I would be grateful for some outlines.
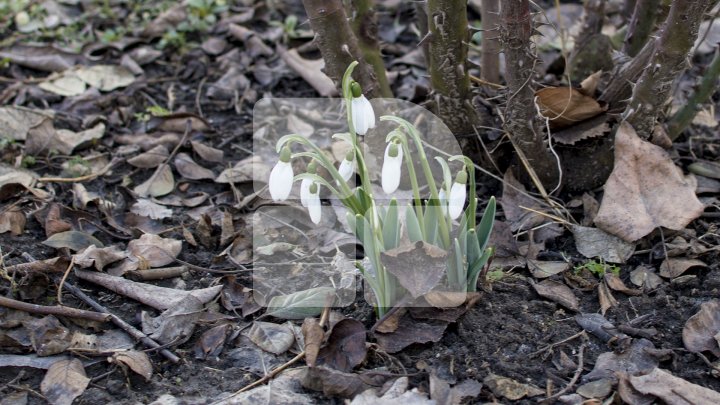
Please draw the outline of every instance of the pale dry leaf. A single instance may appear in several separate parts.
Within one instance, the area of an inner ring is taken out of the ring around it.
[[[41,391],[51,405],[71,405],[74,400],[84,392],[91,380],[86,375],[83,365],[78,359],[59,360],[49,368],[41,383]]]
[[[88,85],[96,88],[102,91],[111,91],[118,88],[125,87],[133,83],[135,79],[134,75],[126,68],[122,66],[110,65],[97,65],[93,66],[83,66],[77,69],[74,74]]]
[[[409,382],[407,377],[401,377],[394,381],[392,385],[380,396],[375,389],[368,389],[353,398],[349,405],[395,405],[399,404],[416,405],[434,405],[438,402],[427,398],[427,394],[420,392],[417,388],[409,389]]]
[[[34,109],[18,106],[0,106],[0,128],[3,128],[0,135],[5,138],[18,141],[25,141],[28,131],[32,128],[40,124],[46,120],[52,121],[55,113],[51,110],[44,110]]]
[[[68,248],[75,251],[80,251],[92,245],[103,247],[103,243],[91,235],[83,232],[72,230],[53,234],[49,238],[42,242],[43,244],[57,249],[64,248]]]
[[[270,175],[271,167],[261,156],[253,155],[236,163],[232,168],[226,169],[217,176],[214,182],[221,183],[240,183],[254,181],[266,183]]]
[[[153,202],[147,199],[140,198],[133,204],[130,211],[138,215],[148,217],[152,219],[162,219],[170,217],[173,215],[172,209],[167,208],[159,204]]]
[[[623,263],[631,257],[635,250],[635,244],[626,242],[617,236],[609,234],[601,229],[572,225],[571,230],[572,230],[578,252],[587,258],[593,258],[598,257],[609,263]]]
[[[604,316],[606,312],[609,308],[617,306],[618,304],[617,300],[614,297],[605,283],[600,283],[598,286],[598,296],[601,309],[601,314]]]
[[[595,223],[600,228],[629,242],[638,240],[660,226],[679,231],[703,213],[704,206],[695,195],[695,185],[690,177],[685,177],[673,162],[667,151],[649,142],[640,139],[630,124],[622,122],[617,132],[615,142],[615,159],[614,168],[605,186],[605,193]]]
[[[247,334],[250,340],[263,350],[278,355],[287,351],[292,345],[295,339],[292,331],[286,326],[267,322],[255,321]]]
[[[68,97],[80,95],[86,91],[87,87],[86,83],[75,74],[72,70],[68,70],[58,77],[53,77],[52,75],[45,81],[38,84],[38,87],[46,91],[63,96]]]
[[[294,114],[290,114],[287,118],[287,128],[290,133],[297,134],[307,138],[311,136],[314,132],[314,127],[309,123]]]
[[[185,153],[178,153],[174,160],[175,167],[180,174],[185,178],[193,180],[214,179],[215,175],[211,170],[201,166],[195,162],[193,160],[191,156]]]
[[[682,335],[685,347],[692,352],[699,352],[708,351],[713,352],[716,356],[720,354],[720,347],[716,338],[717,335],[720,331],[720,301],[716,299],[702,304],[700,309],[696,314],[689,318],[684,327]]]
[[[145,352],[133,350],[128,350],[115,353],[112,358],[114,362],[123,364],[139,375],[145,378],[146,381],[149,381],[152,375],[152,365],[148,356]]]
[[[598,71],[587,77],[581,82],[579,91],[586,96],[593,97],[597,88],[600,78],[602,74],[602,71]]]
[[[528,397],[543,395],[544,391],[532,385],[524,384],[512,379],[496,375],[491,373],[482,381],[496,396],[501,396],[507,398],[508,400],[515,401]]]
[[[10,232],[12,236],[17,236],[21,235],[24,231],[26,222],[26,218],[22,211],[21,211],[19,207],[14,207],[16,208],[11,208],[1,213],[0,214],[0,234],[7,232]]]
[[[145,152],[126,160],[128,163],[136,167],[143,168],[156,168],[166,160],[169,154],[168,148],[163,145],[158,145]]]
[[[669,405],[706,404],[716,404],[720,403],[720,393],[711,389],[695,384],[691,383],[668,372],[659,368],[656,368],[649,373],[644,375],[630,376],[629,379],[633,387],[641,393],[654,395]]]
[[[533,284],[534,288],[539,295],[543,297],[551,300],[573,311],[579,311],[579,301],[570,288],[564,284],[551,280],[545,280],[542,282]]]
[[[571,268],[571,263],[562,261],[541,261],[527,260],[527,265],[533,277],[540,279],[547,278],[553,275],[561,273]]]
[[[446,272],[446,251],[434,245],[420,241],[411,245],[398,247],[381,253],[381,261],[387,270],[396,277],[401,285],[411,294],[413,298],[417,298],[433,290]]]
[[[174,177],[168,164],[161,164],[156,170],[150,178],[143,183],[135,187],[133,191],[141,197],[146,197],[151,196],[156,197],[166,195],[173,191],[175,183],[174,181]]]
[[[302,325],[302,332],[304,339],[304,349],[306,354],[305,358],[307,366],[315,367],[317,358],[320,348],[325,336],[325,332],[319,322],[316,318],[306,318]]]
[[[162,344],[167,344],[171,343],[177,345],[185,342],[190,338],[196,325],[200,320],[203,313],[203,303],[196,297],[189,295],[175,305],[170,307],[157,317],[151,317],[149,313],[145,311],[141,311],[141,320],[143,332]]]
[[[118,247],[114,246],[103,247],[99,248],[94,245],[91,245],[74,256],[74,263],[80,267],[85,268],[93,266],[99,271],[102,271],[107,264],[113,263],[126,258],[127,254],[119,249]]]
[[[653,290],[661,285],[663,281],[652,268],[650,268],[643,266],[639,266],[631,272],[630,277],[632,283],[639,287],[642,287],[644,291],[649,291]]]
[[[323,72],[324,62],[322,59],[312,60],[305,59],[301,57],[296,49],[292,49],[288,51],[280,48],[279,51],[281,57],[285,63],[311,85],[321,96],[326,97],[337,95],[337,90],[332,80]]]
[[[707,264],[702,261],[696,259],[678,258],[666,258],[660,266],[660,276],[667,278],[675,278],[680,276],[686,272],[689,269],[693,267],[707,267]]]
[[[139,238],[129,242],[127,248],[128,253],[141,259],[151,267],[159,267],[173,263],[175,258],[178,256],[182,249],[182,241],[170,238],[163,238],[157,235],[151,234],[144,234]]]
[[[224,151],[219,149],[214,148],[197,141],[191,141],[191,145],[194,151],[204,160],[211,162],[220,163],[224,161]]]

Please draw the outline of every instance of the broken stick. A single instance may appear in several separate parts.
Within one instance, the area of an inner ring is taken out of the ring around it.
[[[111,315],[90,311],[83,310],[65,306],[46,306],[28,303],[0,296],[0,306],[37,314],[46,315],[53,315],[84,319],[100,322],[105,322],[111,319]]]

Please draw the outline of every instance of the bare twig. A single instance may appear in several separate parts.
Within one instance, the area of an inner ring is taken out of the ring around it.
[[[561,390],[543,400],[538,401],[539,403],[546,404],[554,403],[554,400],[565,394],[567,392],[573,387],[578,380],[583,371],[584,361],[584,352],[587,342],[584,340],[579,349],[578,354],[578,365],[574,375],[570,382]]]
[[[65,306],[45,306],[27,303],[9,298],[0,296],[0,306],[37,314],[46,315],[53,315],[84,319],[100,322],[106,322],[112,317],[108,314],[103,314],[91,311],[83,310]]]

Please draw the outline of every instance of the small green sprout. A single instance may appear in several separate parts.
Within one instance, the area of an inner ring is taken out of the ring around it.
[[[598,277],[598,278],[602,278],[606,273],[608,271],[615,275],[619,275],[620,269],[619,267],[615,265],[607,264],[604,260],[600,259],[600,261],[591,260],[581,265],[574,266],[574,270],[575,274],[579,273],[583,270],[587,270]]]

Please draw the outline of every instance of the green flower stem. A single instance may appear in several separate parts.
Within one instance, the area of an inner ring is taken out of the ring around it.
[[[401,118],[392,116],[382,116],[380,120],[389,120],[397,123],[404,127],[415,143],[419,154],[420,160],[431,194],[431,201],[435,202],[434,206],[438,213],[438,217],[446,217],[439,202],[439,195],[424,149],[422,145],[422,141],[416,128],[407,121]],[[451,243],[447,223],[444,221],[439,221],[440,231],[444,248],[449,248]]]

